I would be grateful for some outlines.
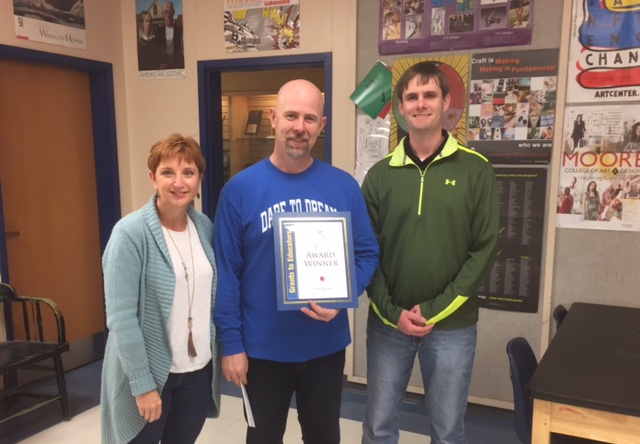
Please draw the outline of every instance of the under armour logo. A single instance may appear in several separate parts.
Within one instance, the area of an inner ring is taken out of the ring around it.
[[[445,181],[445,185],[450,185],[455,186],[456,184],[456,180],[452,180],[446,179]]]

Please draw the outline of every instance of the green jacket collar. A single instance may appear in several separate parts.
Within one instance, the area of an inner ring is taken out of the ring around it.
[[[387,156],[390,158],[389,165],[393,167],[400,167],[408,165],[416,165],[407,155],[405,151],[405,142],[406,138],[404,136],[393,152]],[[447,133],[447,139],[444,147],[436,160],[442,158],[450,156],[458,150],[458,144],[454,137],[451,134]]]

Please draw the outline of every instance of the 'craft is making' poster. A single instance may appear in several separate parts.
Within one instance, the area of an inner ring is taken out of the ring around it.
[[[553,136],[555,129],[555,111],[556,107],[558,51],[554,49],[473,54],[471,64],[471,85],[469,93],[468,132],[468,146],[488,157],[495,164],[549,164],[551,157]]]

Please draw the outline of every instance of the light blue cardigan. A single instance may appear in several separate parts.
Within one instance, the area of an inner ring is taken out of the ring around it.
[[[175,278],[171,259],[156,209],[154,196],[147,205],[123,218],[115,225],[103,256],[104,283],[107,319],[107,326],[110,330],[104,358],[101,391],[102,429],[102,443],[107,444],[126,444],[137,435],[146,423],[137,410],[134,397],[156,389],[161,393],[169,373],[172,359],[168,326],[174,296]],[[188,214],[194,223],[204,250],[213,268],[211,329],[213,366],[212,390],[214,405],[210,416],[218,417],[220,409],[220,354],[213,318],[217,277],[212,241],[212,224],[208,217],[189,207]]]

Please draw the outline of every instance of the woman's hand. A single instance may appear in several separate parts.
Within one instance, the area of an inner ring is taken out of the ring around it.
[[[162,401],[160,395],[157,390],[153,390],[153,391],[140,395],[135,398],[139,413],[147,422],[151,423],[159,419],[162,413]]]

